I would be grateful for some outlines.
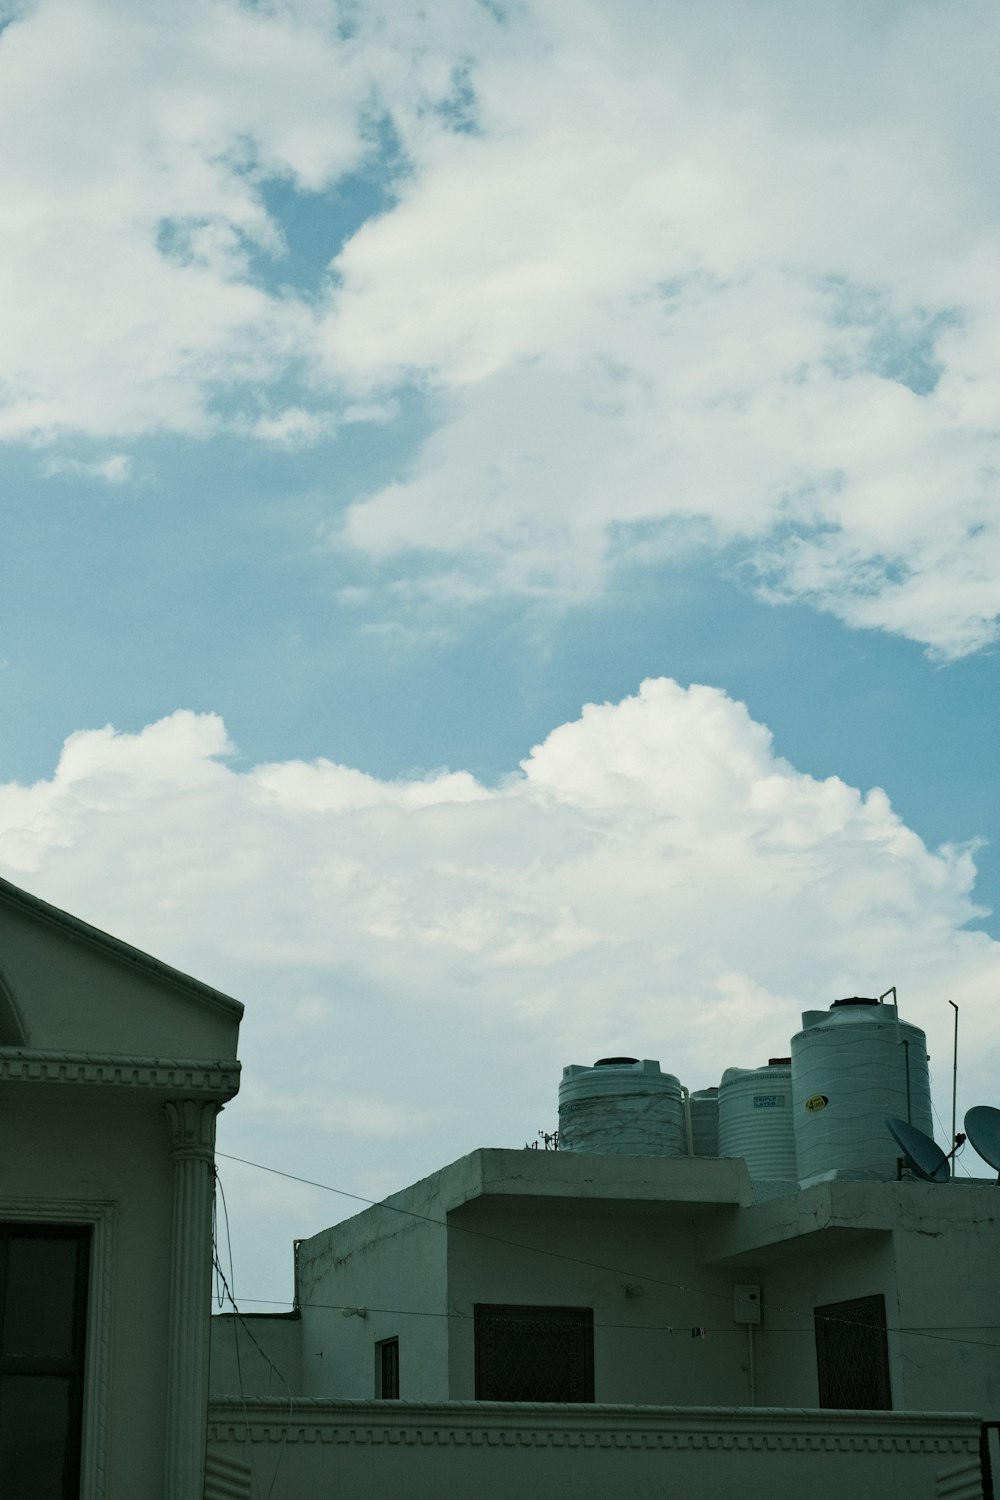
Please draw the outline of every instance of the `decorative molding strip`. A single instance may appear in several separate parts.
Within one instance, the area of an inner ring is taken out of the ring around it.
[[[116,1211],[113,1202],[97,1200],[57,1200],[37,1198],[4,1198],[0,1204],[0,1221],[36,1224],[88,1224],[92,1226],[83,1430],[85,1435],[81,1479],[81,1500],[105,1500],[109,1493],[108,1460],[114,1308]]]
[[[6,1083],[60,1084],[121,1087],[178,1094],[207,1094],[218,1100],[231,1099],[239,1090],[240,1064],[235,1060],[167,1059],[67,1052],[55,1053],[23,1048],[0,1048],[0,1086]]]
[[[215,1100],[187,1099],[165,1101],[163,1108],[167,1118],[171,1156],[175,1161],[185,1159],[201,1160],[211,1164],[214,1160],[214,1152],[216,1117],[220,1107]]]
[[[358,1446],[551,1448],[726,1452],[897,1454],[932,1454],[956,1459],[978,1457],[979,1423],[963,1414],[826,1413],[815,1410],[598,1406],[575,1412],[559,1405],[458,1402],[432,1403],[393,1402],[391,1411],[377,1403],[298,1398],[289,1403],[249,1397],[244,1401],[210,1401],[209,1441],[218,1444],[310,1444]]]

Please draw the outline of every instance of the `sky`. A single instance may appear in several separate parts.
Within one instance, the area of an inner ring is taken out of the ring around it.
[[[896,986],[902,1016],[927,1030],[940,1143],[950,1137],[953,1003],[959,1006],[959,1107],[1000,1100],[1000,826],[997,685],[1000,585],[999,15],[992,1],[859,3],[595,0],[261,0],[0,0],[0,180],[0,875],[244,1001],[242,1090],[218,1124],[222,1152],[374,1200],[482,1145],[519,1147],[554,1127],[561,1067],[612,1053],[654,1058],[692,1089],[786,1051],[802,1010]],[[237,1298],[252,1311],[289,1303],[293,1241],[357,1211],[356,1201],[223,1159]],[[987,1172],[968,1147],[962,1170]]]

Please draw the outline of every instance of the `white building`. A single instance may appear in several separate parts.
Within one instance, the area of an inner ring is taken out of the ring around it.
[[[680,1493],[687,1497],[869,1494],[973,1500],[983,1495],[982,1422],[1000,1419],[998,1368],[1000,1203],[994,1183],[896,1181],[896,1151],[879,1112],[925,1116],[922,1039],[889,1011],[814,1013],[786,1061],[722,1077],[717,1156],[710,1156],[713,1096],[692,1100],[655,1064],[615,1060],[604,1069],[567,1069],[563,1115],[567,1151],[479,1150],[296,1248],[297,1307],[292,1315],[216,1318],[210,1339],[211,1204],[215,1115],[238,1088],[238,1003],[0,881],[0,1492],[5,1500],[325,1500],[570,1497]]]
[[[791,1407],[977,1412],[1000,1419],[1000,1286],[1000,1195],[990,1181],[918,1182],[829,1181],[758,1203],[743,1160],[633,1157],[570,1152],[479,1150],[366,1212],[298,1245],[302,1395],[429,1400],[570,1400],[617,1404]],[[365,1307],[366,1316],[343,1317],[342,1307]]]
[[[563,1120],[571,1150],[477,1150],[388,1200],[296,1245],[297,1316],[215,1320],[211,1451],[276,1475],[274,1495],[296,1500],[337,1477],[338,1494],[475,1495],[481,1500],[528,1491],[563,1497],[675,1486],[688,1495],[878,1492],[882,1496],[981,1496],[980,1422],[1000,1420],[1000,1198],[993,1182],[897,1180],[898,1147],[885,1129],[885,1114],[930,1115],[922,1035],[873,1002],[854,1001],[808,1016],[788,1058],[722,1077],[719,1139],[742,1154],[694,1156],[695,1130],[680,1086],[653,1063],[625,1059],[565,1072]]]
[[[211,1218],[215,1117],[238,1088],[237,1038],[240,1004],[0,880],[0,1495],[10,1500],[201,1500],[204,1485],[211,1277]]]

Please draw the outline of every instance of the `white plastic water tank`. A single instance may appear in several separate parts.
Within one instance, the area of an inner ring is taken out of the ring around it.
[[[690,1109],[694,1155],[699,1156],[718,1157],[719,1087],[711,1087],[692,1092],[690,1096]]]
[[[793,1105],[799,1181],[808,1182],[822,1176],[894,1178],[899,1149],[885,1127],[885,1117],[896,1116],[933,1135],[925,1032],[899,1019],[895,1008],[869,998],[855,997],[834,1002],[828,1012],[814,1011],[803,1013],[803,1030],[792,1038]]]
[[[719,1089],[718,1150],[721,1157],[744,1157],[752,1179],[763,1181],[796,1181],[796,1163],[790,1059],[771,1059],[767,1065],[756,1069],[729,1068],[724,1072]]]
[[[685,1154],[685,1127],[681,1088],[678,1078],[661,1072],[658,1060],[613,1057],[600,1060],[593,1066],[570,1065],[564,1068],[559,1091],[559,1145],[561,1150],[676,1156]]]

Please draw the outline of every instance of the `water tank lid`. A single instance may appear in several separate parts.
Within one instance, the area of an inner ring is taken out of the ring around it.
[[[838,999],[832,1003],[831,1009],[844,1006],[874,1006],[880,1003],[877,998],[857,996],[853,997]]]
[[[616,1056],[597,1059],[594,1065],[596,1067],[603,1067],[633,1065],[639,1061],[636,1057]]]
[[[768,1066],[790,1066],[791,1062],[791,1057],[772,1057],[768,1059]]]

